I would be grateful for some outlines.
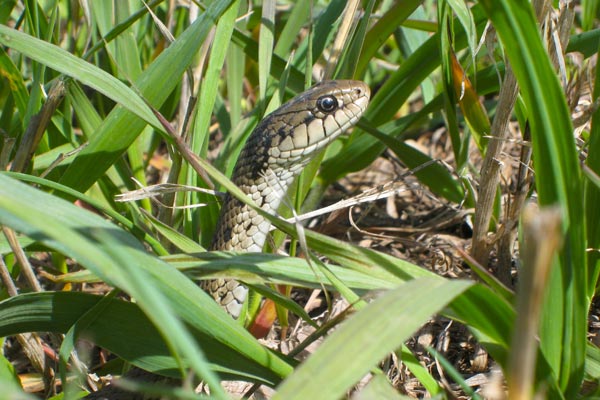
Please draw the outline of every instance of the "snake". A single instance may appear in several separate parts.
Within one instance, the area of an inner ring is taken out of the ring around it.
[[[275,214],[287,190],[306,165],[326,146],[358,122],[367,107],[370,96],[370,89],[364,82],[350,80],[323,81],[295,97],[264,118],[251,133],[240,154],[234,168],[231,180],[261,208],[271,214]],[[257,252],[261,251],[271,227],[271,223],[242,201],[227,193],[222,206],[210,250]],[[204,281],[201,286],[234,318],[238,319],[249,289],[237,280],[223,278]],[[140,395],[135,395],[114,385],[110,385],[97,392],[90,393],[85,399],[142,399]],[[128,375],[129,379],[152,382],[163,378],[135,368]]]
[[[293,98],[265,117],[250,134],[237,160],[231,179],[256,205],[268,213],[275,215],[289,187],[307,164],[322,150],[340,135],[356,124],[366,110],[370,96],[370,88],[364,82],[353,80],[326,80]],[[261,252],[272,224],[256,211],[232,195],[225,195],[212,244],[211,250],[250,252]],[[248,294],[248,288],[237,280],[222,278],[204,281],[202,286],[234,319],[238,318]]]

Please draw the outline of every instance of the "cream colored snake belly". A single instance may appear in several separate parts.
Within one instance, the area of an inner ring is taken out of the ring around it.
[[[260,122],[249,137],[239,157],[232,176],[232,181],[262,209],[273,214],[277,211],[282,199],[293,180],[316,154],[359,120],[368,105],[370,89],[364,82],[347,80],[323,81],[287,102]],[[271,224],[255,211],[231,195],[227,195],[222,208],[212,246],[213,250],[261,252]],[[225,279],[206,281],[203,286],[234,318],[238,318],[249,290],[237,281]]]

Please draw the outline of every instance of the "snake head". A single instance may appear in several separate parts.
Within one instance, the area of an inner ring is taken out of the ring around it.
[[[237,168],[254,174],[249,179],[255,179],[257,175],[269,170],[279,171],[286,176],[281,179],[293,178],[319,151],[356,123],[364,113],[369,102],[370,90],[366,84],[360,81],[344,80],[333,80],[319,83],[286,103],[263,119],[251,134],[238,162]]]
[[[359,81],[340,80],[336,81],[325,81],[294,98],[267,117],[278,128],[272,133],[274,137],[273,143],[277,142],[277,147],[271,146],[271,156],[280,160],[290,160],[297,163],[298,158],[311,157],[319,150],[326,146],[358,121],[365,111],[368,104],[370,93],[369,87],[364,83]]]

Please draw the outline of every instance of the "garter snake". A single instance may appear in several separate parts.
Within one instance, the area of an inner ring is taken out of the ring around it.
[[[358,81],[337,80],[322,82],[289,101],[261,121],[250,135],[237,161],[231,180],[265,210],[272,213],[276,212],[283,196],[294,179],[317,153],[358,121],[367,107],[370,91],[367,85]],[[212,246],[212,250],[223,250],[261,252],[271,224],[242,202],[228,194],[223,204]],[[204,287],[234,318],[238,318],[248,291],[246,287],[234,280],[216,279],[202,283]],[[139,399],[143,397],[112,385],[88,395],[86,399]],[[134,368],[130,376],[142,381],[156,381],[160,377]]]
[[[318,152],[357,122],[367,107],[370,94],[369,88],[364,82],[347,80],[335,80],[321,82],[292,99],[263,119],[250,135],[237,161],[231,180],[261,208],[270,213],[275,213],[282,199],[293,180]],[[222,206],[211,250],[221,250],[261,252],[270,228],[270,222],[239,200],[228,194]],[[235,318],[239,316],[243,303],[247,297],[248,289],[237,281],[225,279],[216,279],[203,283],[204,289]]]

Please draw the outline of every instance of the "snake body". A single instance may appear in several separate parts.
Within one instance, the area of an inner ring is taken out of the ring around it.
[[[294,179],[317,153],[358,121],[367,107],[370,94],[369,88],[364,82],[347,80],[323,81],[292,99],[263,119],[250,135],[237,161],[231,180],[260,207],[267,212],[274,214]],[[228,194],[223,204],[212,246],[213,250],[261,252],[270,228],[270,222],[239,200]],[[225,279],[215,279],[205,283],[204,287],[234,318],[238,318],[249,290],[237,281]]]
[[[257,205],[272,214],[276,211],[288,187],[306,164],[324,147],[358,121],[368,104],[370,93],[368,86],[358,81],[338,81],[323,82],[294,98],[269,115],[259,123],[248,139],[239,157],[232,176],[232,181],[254,200]],[[257,252],[261,251],[271,224],[234,196],[227,195],[223,204],[212,246],[213,250],[248,251]],[[228,279],[216,279],[203,283],[203,288],[211,294],[234,318],[238,318],[248,291],[246,287],[236,281]],[[114,385],[110,385],[87,396],[86,399],[138,399],[143,397]],[[158,377],[134,368],[129,378],[150,382],[155,381]]]

